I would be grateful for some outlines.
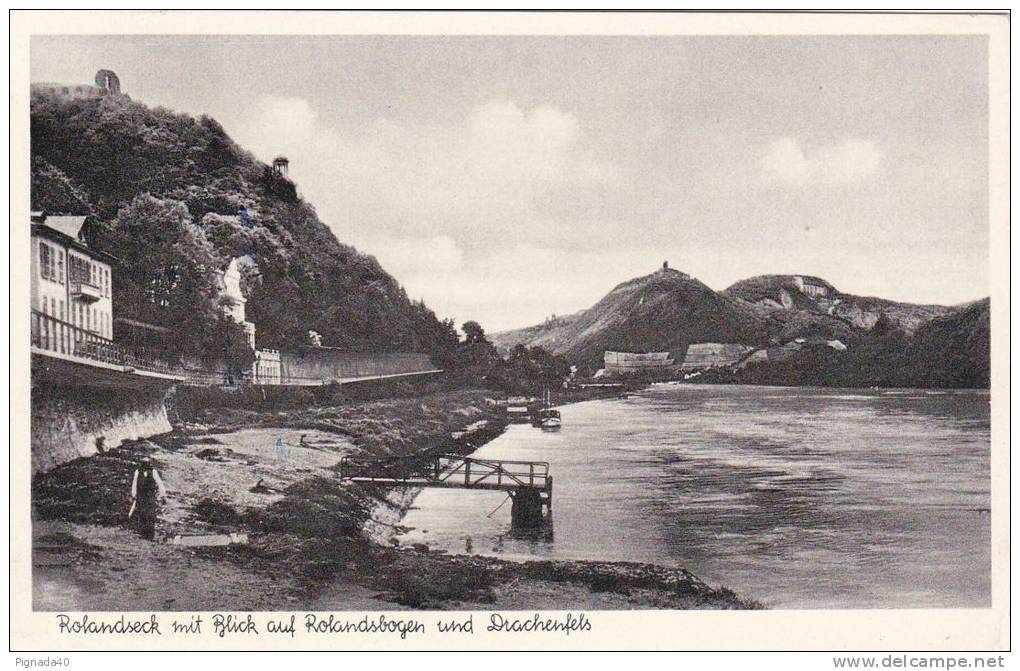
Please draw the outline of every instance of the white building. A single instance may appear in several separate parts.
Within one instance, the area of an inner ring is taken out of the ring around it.
[[[681,366],[681,370],[688,370],[731,366],[739,363],[754,349],[744,345],[728,343],[698,343],[689,345]]]
[[[221,296],[226,299],[224,309],[230,317],[244,328],[250,347],[254,350],[255,359],[252,365],[252,380],[253,384],[272,385],[282,385],[282,368],[280,351],[270,349],[256,349],[255,333],[256,329],[255,324],[246,320],[245,306],[247,301],[242,292],[240,266],[248,257],[233,258],[228,268],[221,274]]]
[[[86,216],[48,216],[42,213],[33,213],[31,219],[31,307],[33,314],[33,325],[39,319],[41,332],[52,333],[54,326],[61,326],[59,333],[79,333],[75,339],[62,338],[46,348],[68,349],[72,340],[79,340],[84,332],[108,340],[113,338],[111,257],[87,246],[83,233]]]
[[[793,276],[793,285],[803,294],[816,298],[827,298],[830,292],[829,288],[819,283],[816,278],[797,276]]]
[[[256,384],[271,385],[278,385],[282,383],[282,373],[281,356],[278,350],[265,349],[255,350],[255,360],[253,363],[253,381]]]
[[[255,349],[255,325],[246,320],[245,310],[246,300],[241,289],[240,283],[241,279],[240,266],[241,258],[233,258],[228,268],[221,274],[221,296],[226,299],[225,311],[235,322],[242,325],[247,336],[250,348]]]
[[[604,352],[604,369],[606,375],[645,372],[655,372],[668,371],[675,363],[675,359],[670,357],[670,352],[659,352],[639,353],[608,351]]]

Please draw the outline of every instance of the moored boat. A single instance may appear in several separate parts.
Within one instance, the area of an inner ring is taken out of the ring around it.
[[[559,411],[554,409],[546,409],[541,411],[540,420],[540,427],[544,430],[557,430],[561,428],[562,421],[561,416]]]
[[[545,430],[557,430],[561,427],[562,421],[560,412],[551,407],[551,395],[547,389],[542,407],[534,409],[531,416],[533,426],[539,427]]]

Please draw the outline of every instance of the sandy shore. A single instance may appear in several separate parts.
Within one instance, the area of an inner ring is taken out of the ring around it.
[[[687,571],[635,564],[587,562],[510,562],[492,558],[449,556],[424,547],[398,548],[390,541],[417,492],[337,485],[337,466],[343,455],[399,455],[430,449],[467,454],[503,430],[502,418],[484,403],[484,392],[464,392],[277,412],[217,409],[184,422],[172,433],[66,464],[33,480],[33,593],[35,610],[385,610],[399,608],[460,609],[505,609],[752,608],[758,605],[727,590],[709,587]],[[154,459],[170,494],[161,512],[157,543],[143,540],[127,526],[131,473],[143,455]],[[184,547],[169,543],[176,535],[247,532],[249,544],[220,547]]]

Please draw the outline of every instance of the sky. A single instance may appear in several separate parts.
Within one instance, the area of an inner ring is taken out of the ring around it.
[[[126,93],[139,102],[218,119],[234,140],[266,162],[285,154],[298,190],[341,241],[375,256],[415,299],[422,298],[442,317],[479,321],[489,332],[529,325],[588,307],[620,282],[655,271],[665,261],[719,291],[745,277],[767,273],[814,274],[845,292],[919,303],[955,304],[989,295],[987,41],[977,36],[505,37],[369,36],[61,36],[32,38],[30,70],[33,82],[91,83],[99,68],[115,70]]]

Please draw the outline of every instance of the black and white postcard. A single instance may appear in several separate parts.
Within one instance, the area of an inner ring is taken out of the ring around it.
[[[722,649],[1002,649],[1009,646],[1008,14],[379,13],[170,11],[166,12],[14,12],[11,50],[12,646],[19,649]]]

